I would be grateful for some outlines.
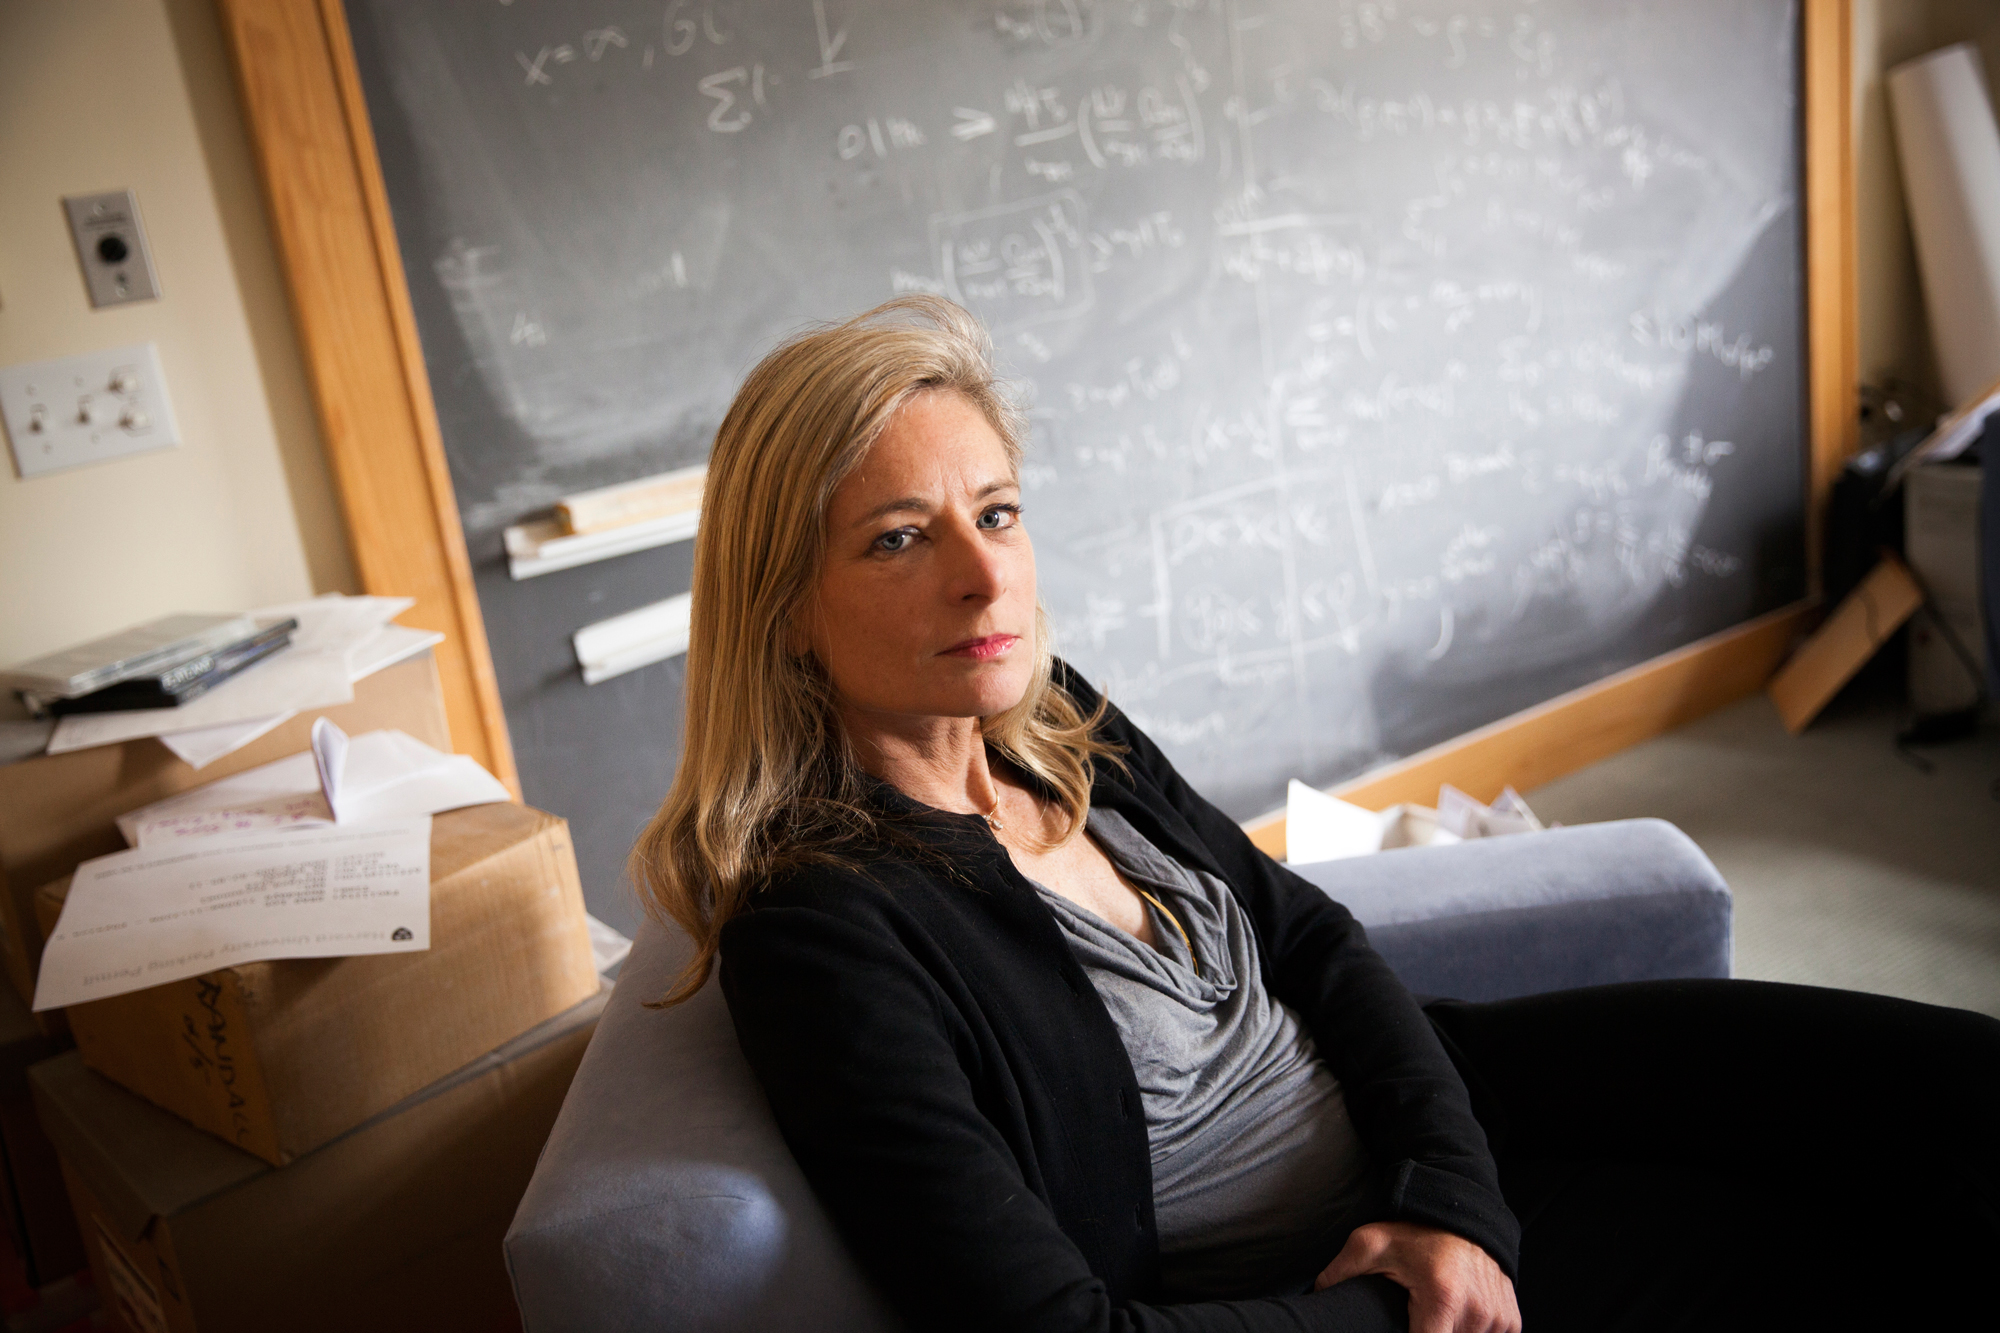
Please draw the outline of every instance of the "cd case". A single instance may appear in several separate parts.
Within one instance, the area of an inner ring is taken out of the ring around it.
[[[171,615],[1,671],[0,684],[50,699],[79,697],[138,676],[159,674],[249,638],[260,631],[256,621],[245,615],[185,614]]]
[[[259,626],[250,636],[162,671],[129,678],[83,696],[45,701],[49,712],[60,715],[179,707],[288,646],[292,632],[299,626],[294,618]]]

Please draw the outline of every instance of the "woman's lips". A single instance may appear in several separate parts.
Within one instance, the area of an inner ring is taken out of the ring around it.
[[[964,641],[945,650],[938,655],[959,657],[979,661],[989,660],[1003,654],[1020,641],[1019,636],[1008,634],[996,634]]]

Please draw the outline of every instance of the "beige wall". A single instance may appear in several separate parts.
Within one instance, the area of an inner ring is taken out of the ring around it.
[[[0,0],[0,365],[147,341],[157,342],[182,441],[179,447],[29,480],[0,464],[0,665],[172,611],[236,609],[355,585],[217,21],[207,0]],[[89,307],[59,202],[61,196],[123,187],[135,190],[164,295],[155,301],[101,311]]]
[[[1918,391],[1918,413],[1944,409],[1934,353],[1927,329],[1883,79],[1885,72],[1900,62],[1956,42],[1973,41],[1979,44],[1990,90],[2000,89],[2000,4],[1992,0],[1854,0],[1855,131],[1861,375],[1865,384],[1896,380]]]

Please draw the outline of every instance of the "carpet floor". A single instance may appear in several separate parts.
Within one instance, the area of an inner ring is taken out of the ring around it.
[[[1736,976],[1857,989],[2000,1015],[2000,727],[1990,721],[1976,736],[1899,754],[1893,740],[1905,719],[1894,698],[1864,694],[1842,697],[1801,736],[1787,735],[1769,701],[1761,694],[1526,794],[1541,818],[1571,824],[1641,816],[1663,817],[1687,832],[1714,861],[1734,891],[1734,955]]]

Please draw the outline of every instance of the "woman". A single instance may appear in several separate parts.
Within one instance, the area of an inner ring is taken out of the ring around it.
[[[1340,906],[1257,851],[1236,825],[1190,789],[1147,736],[1051,654],[1017,482],[1022,428],[994,381],[985,335],[949,302],[914,297],[787,342],[752,371],[718,432],[698,540],[684,755],[672,790],[635,854],[635,872],[698,947],[671,1000],[693,993],[717,959],[735,1026],[788,1143],[859,1260],[913,1326],[958,1329],[1421,1329],[1428,1333],[1557,1328],[1830,1326],[1872,1301],[1899,1314],[1946,1306],[1994,1243],[2000,1023],[1881,998],[1747,983],[1640,984],[1488,1005],[1417,1004]],[[1949,1167],[1908,1168],[1936,1143],[1951,1144]],[[1920,1242],[1886,1243],[1875,1228],[1920,1224]]]

